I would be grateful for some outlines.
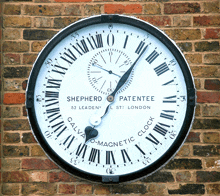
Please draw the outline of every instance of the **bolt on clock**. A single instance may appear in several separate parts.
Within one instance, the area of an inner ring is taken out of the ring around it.
[[[26,105],[29,120],[34,136],[50,159],[67,172],[74,175],[94,182],[110,184],[136,180],[152,174],[167,163],[177,152],[185,140],[192,125],[196,102],[195,87],[190,69],[183,55],[174,42],[162,31],[148,23],[136,18],[120,15],[100,15],[81,20],[66,27],[51,39],[39,54],[34,64],[28,83]]]

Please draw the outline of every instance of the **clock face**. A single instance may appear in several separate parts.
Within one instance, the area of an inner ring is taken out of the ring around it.
[[[89,18],[70,25],[59,33],[50,41],[39,55],[36,61],[29,80],[27,92],[27,100],[26,105],[30,123],[37,140],[50,158],[63,169],[74,175],[98,182],[109,183],[118,183],[137,179],[150,174],[160,168],[172,158],[184,141],[191,126],[195,107],[195,89],[189,68],[181,52],[169,38],[158,29],[147,23],[134,18],[116,15],[104,15]],[[119,90],[115,91],[122,78],[133,65],[133,67]],[[91,119],[98,115],[101,119],[97,125],[93,124]],[[85,128],[97,132],[95,136],[90,137]],[[115,92],[114,101],[108,102],[107,97]]]

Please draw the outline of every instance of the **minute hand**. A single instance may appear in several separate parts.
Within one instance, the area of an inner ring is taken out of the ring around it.
[[[139,55],[135,61],[132,65],[120,79],[114,91],[107,97],[108,101],[112,102],[114,99],[115,95],[121,87],[125,84],[129,77],[134,67],[140,58],[144,53],[148,46],[148,44],[142,51]]]

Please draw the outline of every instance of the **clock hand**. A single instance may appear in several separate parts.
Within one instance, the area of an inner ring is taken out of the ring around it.
[[[96,64],[91,64],[94,66],[107,72],[110,74],[112,74],[119,77],[120,79],[121,77],[121,76],[117,74],[116,74],[110,70],[110,71],[107,70],[103,68]]]

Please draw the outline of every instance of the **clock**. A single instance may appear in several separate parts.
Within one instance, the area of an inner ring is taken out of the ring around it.
[[[80,20],[63,29],[50,40],[38,55],[29,78],[26,94],[26,106],[29,120],[34,136],[50,159],[66,172],[84,179],[98,183],[114,184],[137,180],[153,173],[162,167],[172,159],[185,141],[193,122],[196,102],[195,88],[190,68],[181,52],[174,42],[162,31],[150,24],[134,17],[119,15],[99,15]]]

